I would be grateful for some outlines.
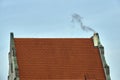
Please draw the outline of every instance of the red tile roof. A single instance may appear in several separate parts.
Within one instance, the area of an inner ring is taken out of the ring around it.
[[[103,68],[102,63],[100,56],[99,50],[93,46],[93,40],[90,38],[14,38],[16,50],[16,53],[18,64],[20,79],[21,80],[50,80],[48,79],[63,80],[105,80],[105,76]]]

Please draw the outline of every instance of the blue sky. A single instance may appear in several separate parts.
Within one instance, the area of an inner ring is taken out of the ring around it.
[[[120,37],[119,35],[120,31],[120,1],[118,0],[0,0],[0,51],[0,80],[7,80],[8,70],[8,58],[9,46],[10,32],[14,32],[16,38],[17,37],[77,37],[81,38],[86,37],[90,37],[94,34],[92,32],[88,32],[82,31],[82,30],[79,25],[75,25],[71,22],[72,18],[72,14],[76,13],[83,17],[83,23],[88,26],[89,26],[94,29],[99,33],[101,42],[105,48],[105,54],[106,60],[110,67],[111,77],[112,80],[119,80],[120,70],[120,66],[119,62],[120,56],[120,43],[119,45]]]

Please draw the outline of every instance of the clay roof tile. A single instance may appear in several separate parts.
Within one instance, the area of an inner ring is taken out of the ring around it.
[[[16,51],[17,60],[19,69],[20,79],[21,80],[47,80],[51,79],[60,80],[82,80],[105,80],[105,77],[101,59],[100,56],[99,50],[93,46],[93,42],[91,38],[14,38]]]

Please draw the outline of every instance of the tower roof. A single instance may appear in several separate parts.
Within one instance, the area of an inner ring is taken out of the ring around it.
[[[16,54],[18,65],[19,70],[20,80],[32,80],[57,79],[63,79],[61,80],[70,79],[89,80],[105,80],[105,76],[104,71],[101,60],[100,55],[98,48],[94,47],[93,41],[92,38],[14,38],[14,41],[16,50]]]

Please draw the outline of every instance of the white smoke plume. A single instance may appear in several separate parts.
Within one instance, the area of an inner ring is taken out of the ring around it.
[[[75,13],[75,14],[72,15],[72,22],[75,23],[75,21],[80,24],[81,28],[85,31],[90,31],[95,32],[95,30],[89,27],[84,25],[82,21],[82,17]]]

